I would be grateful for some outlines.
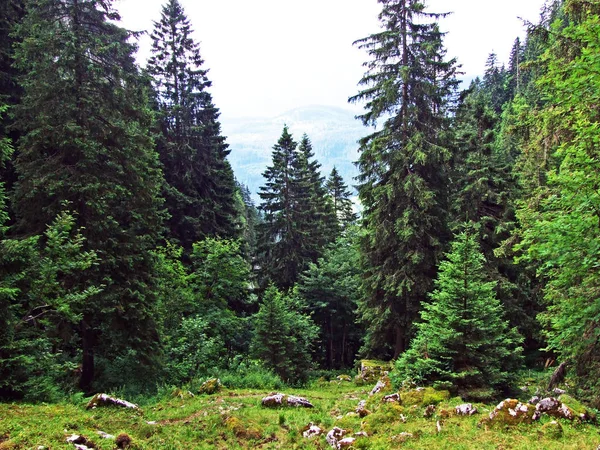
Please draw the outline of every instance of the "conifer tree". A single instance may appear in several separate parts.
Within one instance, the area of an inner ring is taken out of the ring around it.
[[[407,347],[421,302],[430,290],[435,276],[438,257],[448,237],[446,218],[448,207],[446,196],[447,186],[447,164],[449,159],[448,112],[457,83],[455,60],[445,60],[443,37],[436,22],[443,14],[428,13],[421,0],[381,0],[382,10],[379,16],[383,30],[356,42],[360,47],[366,49],[372,60],[365,63],[368,71],[359,83],[365,88],[349,101],[365,103],[365,111],[361,118],[365,125],[372,126],[382,119],[383,123],[377,130],[360,141],[359,176],[359,197],[364,208],[363,217],[367,233],[362,246],[364,257],[366,297],[361,306],[362,317],[367,327],[365,350],[385,356],[397,357]]]
[[[272,164],[263,174],[265,185],[260,187],[259,195],[262,201],[259,208],[263,215],[263,220],[258,229],[258,248],[261,270],[264,278],[270,280],[282,289],[287,289],[293,285],[302,269],[303,264],[300,231],[296,225],[295,220],[296,209],[292,195],[294,188],[293,166],[297,144],[285,126],[282,134],[272,151]]]
[[[148,96],[144,89],[133,56],[136,47],[129,42],[131,34],[114,23],[118,16],[112,9],[110,1],[66,0],[33,0],[28,3],[27,14],[19,30],[20,43],[16,51],[17,68],[22,71],[24,94],[18,110],[18,123],[22,133],[16,165],[19,177],[15,198],[19,233],[40,235],[68,202],[85,239],[84,250],[95,251],[100,261],[83,274],[73,276],[72,285],[82,287],[91,284],[104,287],[102,294],[93,296],[83,307],[77,333],[82,362],[80,386],[87,391],[91,390],[96,373],[96,360],[107,364],[105,373],[108,378],[112,368],[115,378],[106,382],[122,384],[124,367],[139,377],[146,377],[143,368],[150,369],[152,359],[158,350],[158,340],[155,327],[152,264],[149,251],[155,244],[162,227],[161,201],[159,197],[161,174],[149,131],[152,119],[147,103]]]
[[[336,229],[338,236],[342,230],[345,230],[356,222],[357,218],[357,214],[353,212],[353,205],[350,192],[342,177],[334,166],[330,174],[326,184],[327,191],[333,205],[336,221]]]
[[[589,107],[600,101],[600,64],[597,57],[600,51],[600,7],[596,1],[568,0],[564,6],[568,25],[556,20],[548,31],[543,28],[539,32],[547,31],[548,47],[537,63],[544,74],[536,81],[540,96],[548,102],[538,110],[524,149],[531,150],[529,161],[546,161],[537,165],[543,182],[526,192],[517,213],[522,227],[517,236],[521,239],[518,249],[522,252],[520,259],[535,266],[544,283],[543,292],[548,309],[541,316],[550,349],[557,353],[560,359],[575,368],[573,374],[579,388],[584,389],[586,397],[596,405],[600,404],[598,393],[600,370],[600,353],[598,345],[600,310],[598,300],[600,258],[598,251],[600,244],[598,237],[600,196],[598,190],[600,175],[598,146],[600,117],[597,108]],[[518,169],[527,174],[533,164],[522,158]]]
[[[295,185],[296,195],[296,205],[301,211],[302,223],[298,224],[303,228],[303,239],[305,243],[305,250],[304,257],[313,262],[323,253],[323,249],[336,238],[335,218],[332,204],[327,194],[324,179],[319,171],[321,164],[315,159],[311,141],[305,133],[298,146],[298,152],[295,159],[295,169],[294,177],[296,181]]]
[[[0,104],[5,104],[10,107],[17,105],[20,101],[22,90],[17,80],[19,75],[14,63],[14,47],[17,42],[15,34],[17,25],[22,21],[25,11],[24,0],[5,0],[0,5]],[[14,150],[20,135],[18,131],[14,126],[14,121],[11,113],[4,112],[0,113],[0,136],[6,137]],[[14,153],[4,161],[4,165],[0,164],[0,182],[4,182],[6,191],[11,192],[17,177],[13,165]]]
[[[265,292],[258,313],[254,316],[255,332],[252,343],[252,353],[263,361],[267,367],[280,376],[284,382],[299,383],[306,381],[308,372],[312,365],[311,351],[317,336],[317,328],[300,305],[296,294],[288,295],[283,294],[275,287],[271,285]]]
[[[168,0],[161,11],[161,20],[156,22],[152,34],[152,56],[148,62],[147,69],[153,80],[159,114],[160,134],[158,140],[158,149],[165,176],[164,196],[170,216],[168,223],[170,237],[179,242],[189,255],[193,243],[199,241],[205,237],[218,235],[223,238],[237,237],[235,198],[235,182],[232,170],[227,159],[229,152],[225,139],[221,134],[218,109],[214,105],[208,89],[211,85],[204,68],[198,43],[193,40],[191,25],[179,1]]]
[[[332,241],[333,212],[327,199],[322,177],[318,171],[320,164],[312,159],[312,147],[308,138],[304,136],[299,147],[285,126],[277,145],[273,146],[272,164],[263,174],[266,180],[259,193],[263,203],[258,207],[263,213],[263,221],[258,227],[259,259],[263,274],[263,282],[268,279],[281,289],[288,289],[297,281],[299,274],[306,270],[310,262],[314,262],[321,256],[325,246]]]
[[[358,231],[356,227],[348,230],[330,246],[316,263],[311,263],[308,270],[303,273],[298,283],[298,291],[310,312],[314,321],[320,328],[320,345],[315,349],[316,359],[329,369],[340,369],[352,366],[359,349],[362,331],[356,322],[356,311],[361,290],[361,280],[360,257],[358,245]]]
[[[403,354],[396,364],[397,371],[396,380],[400,382],[407,378],[419,382],[449,381],[460,388],[499,387],[507,384],[512,371],[517,370],[521,362],[520,337],[515,329],[511,329],[505,320],[502,306],[494,294],[494,283],[487,278],[484,266],[485,258],[479,251],[476,234],[472,225],[467,225],[452,243],[452,250],[441,263],[438,276],[435,283],[436,289],[430,296],[431,302],[424,303],[417,334],[408,351]]]

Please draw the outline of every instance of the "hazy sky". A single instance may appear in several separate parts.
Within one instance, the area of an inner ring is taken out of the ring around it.
[[[381,6],[373,0],[180,0],[193,25],[213,86],[211,90],[216,105],[220,108],[223,118],[250,116],[273,116],[297,107],[309,105],[325,105],[348,107],[347,98],[357,92],[357,84],[364,71],[362,64],[367,57],[364,52],[352,46],[352,42],[379,30],[377,15]],[[453,15],[443,21],[442,29],[449,32],[445,40],[449,55],[457,57],[468,79],[481,74],[488,54],[495,51],[501,60],[506,61],[515,37],[525,35],[520,17],[536,22],[544,0],[428,0],[429,10],[437,12],[454,11]],[[159,19],[163,0],[116,0],[115,5],[122,15],[122,26],[135,30],[152,30],[152,22]],[[140,62],[145,63],[149,50],[149,40],[146,36],[140,42]]]

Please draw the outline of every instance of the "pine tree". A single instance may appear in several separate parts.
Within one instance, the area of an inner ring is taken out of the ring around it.
[[[343,179],[335,167],[334,167],[331,172],[326,184],[328,194],[332,202],[336,220],[336,232],[338,235],[344,230],[353,225],[358,219],[357,214],[353,212],[353,204],[351,198],[351,193],[348,188]]]
[[[16,163],[19,176],[15,199],[19,232],[25,234],[41,234],[62,209],[63,202],[69,202],[85,240],[84,250],[95,251],[100,259],[86,274],[73,277],[72,285],[82,287],[90,284],[104,287],[103,293],[85,302],[77,332],[82,361],[80,386],[86,391],[90,390],[96,374],[95,361],[104,363],[106,377],[116,377],[106,382],[122,384],[124,367],[141,378],[146,376],[142,369],[150,369],[152,359],[159,349],[154,319],[155,299],[153,292],[152,262],[149,251],[155,244],[162,227],[161,201],[158,196],[161,180],[159,164],[149,132],[152,117],[147,105],[147,98],[133,56],[136,47],[128,42],[132,34],[113,23],[119,17],[111,8],[111,1],[63,0],[32,0],[28,5],[27,14],[19,30],[20,45],[16,49],[17,68],[22,71],[24,94],[18,110],[18,124],[23,134]]]
[[[500,387],[507,384],[512,373],[521,363],[520,337],[515,329],[509,329],[508,322],[503,319],[503,307],[494,295],[494,284],[486,276],[485,259],[479,250],[476,235],[472,225],[467,225],[453,242],[451,252],[446,255],[446,260],[441,262],[438,277],[435,283],[436,289],[430,296],[431,301],[424,304],[417,334],[410,347],[396,363],[396,382],[408,379],[418,382],[449,381],[461,388]]]
[[[178,241],[189,255],[193,243],[208,236],[237,237],[235,198],[235,183],[232,170],[227,159],[229,152],[225,139],[221,134],[218,109],[214,105],[208,89],[211,85],[200,52],[199,45],[193,40],[190,22],[178,0],[169,0],[163,7],[160,21],[156,22],[152,34],[152,57],[148,60],[147,71],[152,75],[161,129],[158,141],[158,147],[166,181],[164,194],[170,215],[168,236]]]
[[[446,196],[447,187],[448,139],[448,111],[457,84],[455,60],[446,61],[442,38],[436,20],[444,14],[426,13],[423,2],[414,0],[381,0],[383,7],[379,17],[384,30],[356,42],[373,58],[365,64],[368,71],[360,82],[366,88],[349,100],[355,102],[365,101],[366,112],[360,117],[364,124],[374,126],[380,118],[384,123],[378,130],[361,140],[359,167],[359,197],[364,208],[363,217],[367,233],[362,245],[366,272],[366,297],[361,306],[361,315],[367,326],[366,350],[380,355],[397,357],[407,347],[421,302],[432,287],[439,255],[447,239],[446,215],[448,208]]]

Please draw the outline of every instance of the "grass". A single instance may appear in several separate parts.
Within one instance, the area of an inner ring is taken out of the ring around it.
[[[41,446],[51,449],[74,449],[72,445],[66,443],[66,437],[73,433],[83,435],[94,442],[99,449],[115,449],[114,441],[101,438],[96,432],[103,431],[115,436],[126,432],[132,439],[132,449],[284,449],[330,449],[323,436],[309,441],[302,436],[302,430],[311,422],[327,431],[336,426],[355,432],[368,431],[369,437],[357,439],[354,448],[378,450],[394,448],[419,449],[578,449],[595,449],[600,443],[599,429],[594,425],[560,420],[564,436],[555,438],[543,433],[542,427],[553,419],[547,417],[531,425],[523,425],[512,428],[479,426],[480,421],[495,405],[476,404],[481,413],[471,417],[441,417],[461,402],[460,398],[442,398],[432,418],[423,418],[424,405],[382,404],[383,394],[369,398],[370,385],[358,386],[354,382],[335,382],[317,383],[303,389],[284,389],[288,393],[306,397],[315,405],[315,409],[269,409],[261,407],[260,400],[271,391],[262,389],[226,389],[214,395],[198,395],[190,398],[166,395],[143,405],[141,412],[114,408],[85,409],[86,399],[75,399],[70,403],[46,405],[0,404],[0,449],[36,449]],[[363,419],[353,413],[360,399],[368,399],[367,407],[372,413]],[[400,433],[413,433],[413,438],[402,438]],[[437,432],[436,423],[439,419],[442,427],[441,433]]]

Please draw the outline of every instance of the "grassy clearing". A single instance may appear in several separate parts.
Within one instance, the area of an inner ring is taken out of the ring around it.
[[[315,405],[315,409],[268,409],[261,407],[260,400],[270,391],[246,389],[227,390],[211,395],[165,397],[142,405],[142,412],[112,408],[85,409],[86,400],[50,405],[0,404],[0,449],[37,449],[40,445],[50,449],[74,449],[64,440],[72,433],[84,435],[95,443],[99,449],[115,449],[114,441],[101,438],[96,432],[103,431],[112,435],[127,433],[133,440],[132,449],[274,449],[329,449],[324,435],[309,441],[302,436],[302,429],[311,422],[328,431],[335,425],[353,432],[366,431],[370,437],[358,439],[353,448],[374,450],[395,448],[418,449],[576,449],[595,449],[600,443],[599,429],[596,425],[562,421],[563,437],[555,438],[542,431],[543,425],[552,419],[544,418],[538,423],[511,428],[478,426],[480,419],[492,409],[493,405],[477,404],[480,414],[470,417],[452,417],[453,407],[461,402],[460,398],[442,399],[431,418],[422,417],[426,405],[382,403],[383,393],[369,398],[370,385],[361,386],[348,382],[317,383],[306,389],[285,389],[286,393],[307,397]],[[353,412],[361,399],[368,399],[367,408],[372,414],[362,418]],[[413,438],[403,438],[400,433],[413,433]],[[442,431],[437,433],[436,421],[441,421]]]

